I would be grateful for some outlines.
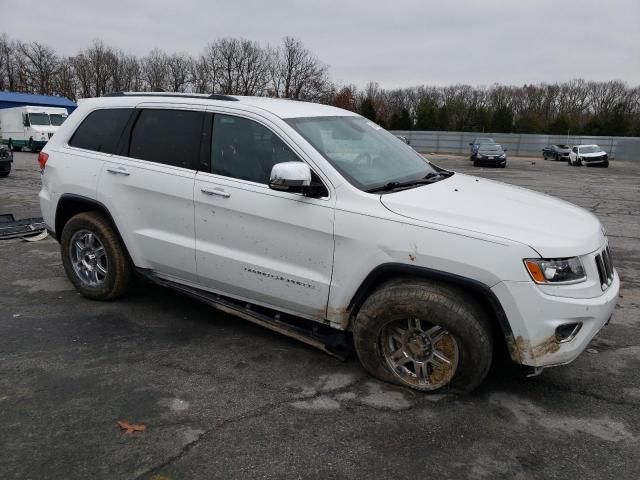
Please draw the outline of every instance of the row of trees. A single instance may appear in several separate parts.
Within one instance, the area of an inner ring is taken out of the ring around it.
[[[597,82],[575,79],[565,83],[516,86],[493,85],[487,88],[461,84],[443,87],[425,86],[387,90],[379,88],[377,84],[369,84],[361,95],[360,113],[379,122],[391,129],[506,132],[528,133],[573,134],[640,136],[640,86],[632,88],[622,81]],[[344,87],[337,97],[342,102],[353,94],[355,87]]]
[[[353,85],[336,85],[329,77],[328,67],[297,39],[286,37],[279,46],[263,46],[254,41],[235,38],[223,38],[210,43],[198,57],[183,53],[169,53],[156,49],[143,57],[131,55],[96,40],[88,47],[69,57],[58,55],[54,49],[41,43],[12,40],[3,33],[0,37],[0,90],[64,96],[73,99],[96,96],[115,91],[165,91],[272,96],[321,102],[358,112],[390,129],[402,129],[539,133],[613,135],[640,135],[640,86],[632,87],[621,81],[596,82],[577,79],[565,83],[510,86],[495,84],[489,87],[477,87],[463,84],[448,86],[421,86],[398,89],[384,89],[374,82],[361,89]]]
[[[255,41],[233,38],[219,39],[208,45],[200,56],[194,57],[185,53],[168,54],[156,48],[144,57],[137,57],[106,45],[97,39],[87,48],[70,57],[59,56],[52,47],[36,42],[26,43],[9,39],[4,33],[0,38],[0,90],[65,96],[71,99],[99,96],[116,91],[165,91],[246,95],[262,95],[320,101],[329,99],[331,90],[327,67],[297,39],[286,37],[278,47],[262,47]]]

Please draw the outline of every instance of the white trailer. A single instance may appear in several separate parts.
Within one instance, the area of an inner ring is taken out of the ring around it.
[[[30,106],[21,106],[12,108],[0,109],[0,134],[3,144],[9,145],[11,149],[18,150],[28,148],[32,151],[39,151],[53,135],[68,116],[67,109],[58,107]]]

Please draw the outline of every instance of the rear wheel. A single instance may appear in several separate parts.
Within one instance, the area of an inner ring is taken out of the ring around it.
[[[491,334],[485,314],[472,298],[462,290],[421,280],[409,280],[389,283],[376,290],[364,303],[356,318],[353,331],[356,351],[364,368],[377,378],[418,390],[432,392],[444,389],[461,392],[469,392],[478,386],[486,376],[491,364],[493,347]]]
[[[67,276],[81,294],[86,297],[97,300],[109,300],[117,298],[126,292],[131,274],[131,266],[122,244],[112,226],[103,216],[96,212],[84,212],[74,216],[64,226],[60,240],[62,259]]]

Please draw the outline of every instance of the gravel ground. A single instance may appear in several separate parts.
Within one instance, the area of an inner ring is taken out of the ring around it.
[[[347,478],[444,478],[567,479],[640,478],[640,175],[640,162],[612,162],[610,169],[578,168],[540,159],[511,159],[507,169],[474,168],[461,157],[431,156],[440,166],[499,180],[559,196],[596,213],[607,227],[614,261],[624,283],[613,320],[572,365],[547,370],[536,378],[522,378],[510,370],[496,366],[483,386],[470,396],[426,395],[382,383],[368,376],[354,358],[343,363],[304,345],[216,311],[200,303],[143,282],[126,299],[106,304],[79,298],[63,274],[57,242],[48,239],[35,243],[12,240],[0,242],[0,479],[59,478],[76,479]],[[37,198],[39,179],[35,154],[18,153],[11,176],[0,180],[0,213],[13,213],[22,218],[38,215]],[[118,419],[146,425],[146,431],[128,435],[119,430]]]

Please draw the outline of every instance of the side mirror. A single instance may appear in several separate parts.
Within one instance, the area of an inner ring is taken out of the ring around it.
[[[503,150],[506,154],[507,150],[507,149],[503,149]]]
[[[473,143],[471,142],[468,144],[471,146],[473,146]]]
[[[308,165],[300,161],[290,161],[273,165],[270,176],[269,185],[270,189],[298,193],[305,193],[311,186],[311,171]]]

